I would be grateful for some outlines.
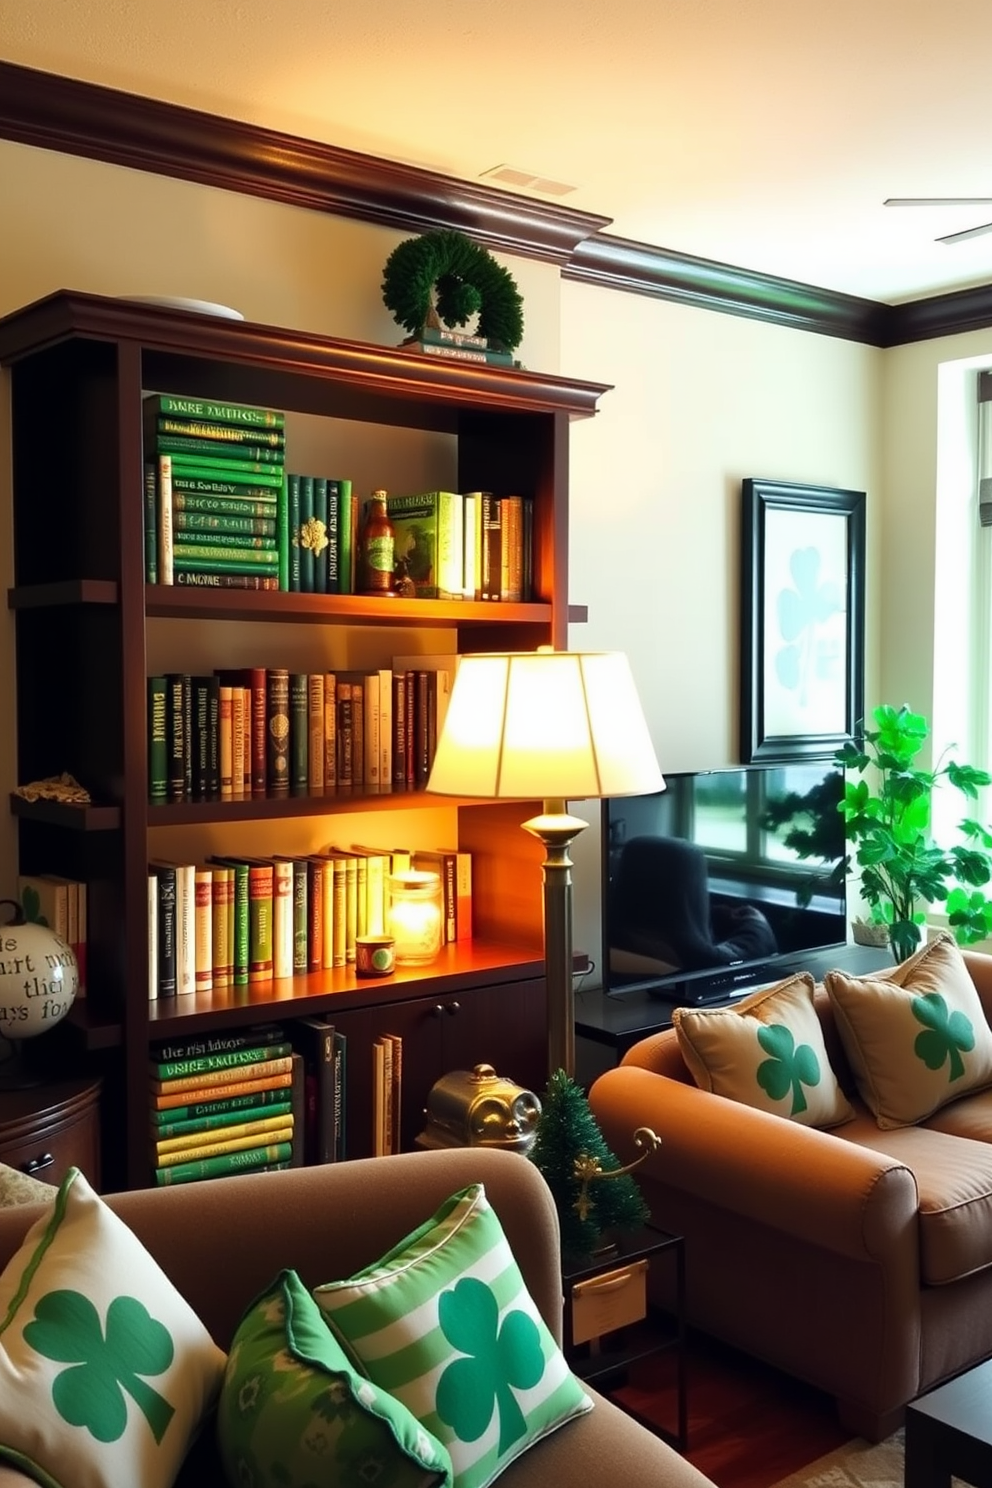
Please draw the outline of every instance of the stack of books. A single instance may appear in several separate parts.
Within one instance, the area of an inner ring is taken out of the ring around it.
[[[265,589],[288,588],[289,552],[288,500],[285,483],[285,416],[282,411],[153,393],[144,399],[145,515],[146,580],[150,583]]]
[[[355,593],[356,586],[357,528],[358,524],[357,501],[350,479],[291,472],[286,475],[289,532],[290,536],[288,586],[290,592],[345,594]]]
[[[169,1185],[260,1169],[275,1169],[302,1164],[303,1061],[280,1028],[267,1026],[233,1034],[154,1047],[150,1065],[151,1164],[156,1185]]]
[[[513,352],[491,345],[487,337],[438,326],[423,326],[419,335],[405,338],[400,344],[402,348],[433,356],[517,368],[523,364],[514,357]]]
[[[42,873],[35,875],[20,875],[18,879],[18,899],[25,922],[45,925],[69,944],[76,958],[78,979],[77,1000],[86,994],[88,896],[86,883],[51,873]]]

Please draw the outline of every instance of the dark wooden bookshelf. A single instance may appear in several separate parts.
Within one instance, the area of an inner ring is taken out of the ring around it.
[[[15,581],[7,597],[17,633],[17,781],[22,785],[67,771],[90,792],[94,805],[80,807],[14,797],[20,872],[57,872],[89,884],[88,989],[65,1022],[63,1044],[103,1081],[103,1176],[107,1187],[143,1186],[151,1180],[147,1147],[148,1051],[155,1041],[330,1010],[349,1042],[348,1119],[350,1156],[371,1150],[371,1042],[383,1031],[404,1037],[403,1145],[413,1147],[430,1087],[442,1073],[486,1060],[522,1085],[542,1089],[547,1074],[540,847],[520,828],[535,802],[444,802],[456,814],[458,847],[472,853],[474,939],[446,947],[437,962],[383,979],[358,980],[350,968],[209,994],[148,1000],[147,864],[163,831],[260,823],[271,838],[275,823],[372,811],[397,817],[388,837],[403,841],[403,813],[433,803],[423,791],[156,805],[147,800],[147,641],[173,622],[207,627],[212,666],[224,666],[236,624],[381,629],[383,664],[398,650],[405,631],[427,628],[453,653],[567,645],[569,623],[585,619],[585,608],[568,603],[568,433],[571,419],[592,416],[608,386],[522,369],[411,356],[399,349],[63,290],[0,320],[0,363],[9,370]],[[450,438],[458,490],[522,491],[533,499],[534,601],[518,604],[221,590],[145,584],[142,397],[152,391],[275,407],[293,414],[328,419],[328,459],[336,420],[407,430]],[[55,428],[61,454],[51,458]]]

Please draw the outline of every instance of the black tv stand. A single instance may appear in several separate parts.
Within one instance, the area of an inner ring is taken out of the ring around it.
[[[577,991],[575,998],[575,1025],[578,1063],[603,1068],[616,1063],[633,1044],[653,1033],[671,1026],[674,1007],[686,1004],[686,999],[660,996],[647,988],[607,994],[599,987]],[[809,970],[817,981],[831,968],[841,969],[852,975],[863,975],[892,964],[891,953],[880,949],[849,944],[822,951],[798,954],[787,963],[777,962],[774,976],[761,975],[762,967],[755,968],[754,980],[728,988],[724,997],[690,1005],[720,1006],[729,1004],[770,981],[779,980],[796,971]]]

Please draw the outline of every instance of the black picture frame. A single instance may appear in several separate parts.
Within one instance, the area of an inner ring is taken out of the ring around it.
[[[829,757],[855,735],[864,715],[865,492],[747,477],[742,483],[742,559],[740,749],[742,763]]]

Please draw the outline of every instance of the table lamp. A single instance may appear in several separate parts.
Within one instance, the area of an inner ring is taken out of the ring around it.
[[[574,1077],[575,1051],[572,952],[572,885],[569,847],[588,823],[565,812],[565,801],[654,792],[665,788],[626,656],[622,653],[567,652],[542,647],[532,652],[463,655],[460,659],[427,787],[430,793],[466,797],[544,799],[544,812],[521,825],[544,844],[543,880],[546,976],[549,1014],[549,1076],[560,1069]]]

